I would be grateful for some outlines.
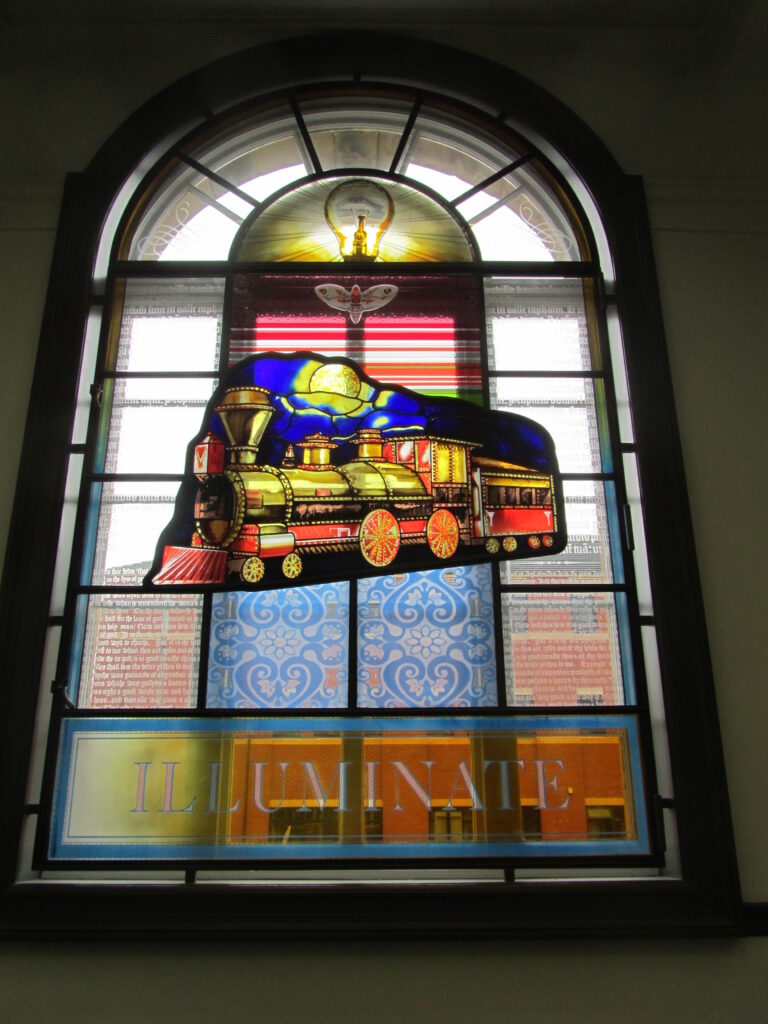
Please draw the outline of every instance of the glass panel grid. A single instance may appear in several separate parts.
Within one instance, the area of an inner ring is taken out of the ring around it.
[[[213,594],[208,649],[206,708],[347,708],[349,645],[357,652],[357,708],[495,707],[498,703],[491,566],[478,565],[357,581],[357,622],[350,622],[347,584],[333,584],[269,592]],[[183,370],[218,370],[223,282],[128,282],[114,381],[105,381],[105,408],[95,464],[110,473],[178,472],[215,382],[184,377]],[[602,380],[590,379],[596,350],[589,337],[582,281],[495,281],[485,281],[491,405],[528,414],[553,432],[565,473],[610,472]],[[582,708],[631,703],[633,688],[626,598],[622,592],[561,593],[496,593],[506,634],[502,644],[509,704]],[[204,604],[202,596],[102,594],[78,597],[74,650],[79,636],[84,654],[74,656],[81,708],[179,708],[195,706]],[[177,484],[120,480],[94,484],[86,547],[93,562],[81,582],[107,586],[140,585],[171,510]],[[622,582],[614,483],[583,479],[566,481],[564,489],[570,544],[560,556],[500,565],[502,585],[612,584]],[[566,218],[545,186],[533,187],[524,168],[493,183],[460,207],[474,223],[486,259],[506,231],[507,246],[498,258],[578,259],[565,226]],[[255,198],[263,198],[306,170],[285,160],[288,149],[299,151],[294,134],[267,144],[257,132],[246,145],[236,133],[230,142],[203,147],[195,156]],[[412,174],[453,199],[510,161],[491,146],[455,150],[421,118],[406,157]],[[223,217],[230,233],[250,206],[220,183],[185,168],[182,176],[191,188],[177,199],[175,229],[154,217],[155,242],[143,249],[141,258],[180,258],[193,218],[200,228],[206,216]],[[350,167],[373,146],[383,169],[400,136],[384,120],[356,152],[344,123],[306,112],[306,121],[322,161]],[[467,815],[457,806],[433,809],[429,839],[447,845],[465,837]],[[595,797],[581,830],[590,842],[617,824],[618,815]],[[198,422],[178,426],[172,463],[150,441],[168,434],[173,411],[199,409]],[[526,840],[546,838],[528,797],[520,824]],[[532,248],[526,257],[508,249],[513,217]],[[322,669],[317,685],[284,672],[291,659],[308,676],[313,662]],[[363,351],[376,346],[377,317],[365,317]],[[544,638],[548,647],[536,678],[529,647]],[[341,333],[330,340],[340,354],[350,354],[346,320],[341,313]],[[413,670],[382,686],[380,668],[407,665]],[[432,167],[415,163],[421,145],[442,154]],[[282,818],[270,831],[270,842],[285,841]],[[445,598],[452,613],[431,630]],[[175,379],[122,376],[154,372],[172,374]],[[262,313],[253,335],[271,327]],[[316,605],[290,622],[291,610]],[[205,246],[218,245],[214,223]],[[473,384],[483,380],[473,362]],[[571,376],[535,376],[536,370]],[[398,592],[387,615],[380,610]],[[325,828],[320,814],[310,827]],[[317,334],[306,343],[318,351]]]

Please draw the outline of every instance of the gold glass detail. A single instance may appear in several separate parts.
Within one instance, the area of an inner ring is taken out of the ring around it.
[[[324,210],[326,221],[338,240],[340,254],[346,262],[374,262],[378,256],[381,239],[393,220],[395,209],[393,201],[388,191],[373,181],[366,179],[353,179],[336,186],[326,200]]]

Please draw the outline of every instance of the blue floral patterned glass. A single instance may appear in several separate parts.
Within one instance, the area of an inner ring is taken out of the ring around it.
[[[497,706],[495,642],[490,564],[482,564],[359,580],[358,588],[358,706],[367,708],[440,707],[466,707]]]
[[[213,594],[209,657],[207,706],[215,708],[342,708],[347,706],[348,669],[349,589],[347,582],[262,592],[234,592]]]

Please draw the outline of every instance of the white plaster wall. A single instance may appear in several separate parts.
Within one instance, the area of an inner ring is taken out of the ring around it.
[[[766,327],[767,141],[766,127],[768,4],[715,0],[702,26],[622,26],[521,24],[499,4],[453,5],[442,15],[416,0],[382,18],[388,29],[461,47],[506,64],[542,85],[574,110],[600,135],[626,171],[645,176],[712,653],[743,890],[747,901],[768,900],[768,684],[764,653],[766,446],[763,410],[768,371]],[[749,940],[485,945],[464,943],[266,946],[0,946],[0,1014],[7,1021],[306,1021],[636,1021],[759,1022],[768,1018],[767,939]],[[245,17],[243,5],[222,5],[222,17],[160,18],[147,6],[137,15],[99,15],[99,5],[84,4],[89,16],[52,18],[37,20],[37,4],[0,5],[0,406],[3,410],[0,539],[5,540],[64,174],[84,167],[99,145],[140,103],[191,70],[225,54],[324,24],[375,24],[371,6],[264,2]]]

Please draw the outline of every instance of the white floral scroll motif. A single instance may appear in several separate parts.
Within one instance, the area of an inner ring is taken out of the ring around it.
[[[234,592],[213,594],[209,654],[207,706],[217,708],[338,708],[347,707],[349,603],[347,582],[264,592]]]
[[[398,708],[413,707],[480,707],[497,705],[495,642],[490,565],[486,564],[359,580],[358,588],[358,703],[360,707]]]

